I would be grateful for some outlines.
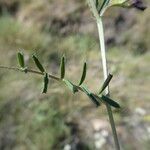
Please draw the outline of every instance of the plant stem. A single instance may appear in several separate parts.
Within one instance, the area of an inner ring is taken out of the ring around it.
[[[20,68],[14,67],[1,66],[0,64],[0,69],[5,69],[17,71],[23,72],[25,71]],[[41,75],[45,75],[43,73],[32,69],[27,69],[27,71],[26,69],[27,73],[31,73]],[[58,77],[51,74],[47,74],[50,76],[48,77],[58,81],[60,81],[62,80]]]
[[[107,78],[108,74],[107,64],[106,53],[105,45],[104,36],[104,32],[103,27],[102,18],[99,18],[97,21],[97,25],[98,29],[99,37],[101,52],[102,62],[103,70],[104,82]],[[106,102],[105,106],[106,104],[107,111],[109,118],[110,123],[112,130],[114,140],[115,144],[116,150],[120,150],[120,148],[117,134],[114,120],[112,111],[111,106],[109,106]],[[107,88],[105,90],[105,94],[107,95],[111,94],[109,92],[109,86],[107,86]]]
[[[24,70],[23,70],[20,68],[16,67],[12,67],[4,66],[0,65],[0,69],[6,69],[16,71],[23,72],[24,74]],[[26,72],[27,71],[26,73],[29,73],[43,76],[44,74],[42,72],[35,70],[27,68]],[[64,81],[60,78],[49,73],[48,74],[49,78],[50,78],[57,81],[61,82]],[[76,85],[75,85],[77,89],[84,93],[84,91],[80,86]],[[98,96],[94,94],[96,98]]]

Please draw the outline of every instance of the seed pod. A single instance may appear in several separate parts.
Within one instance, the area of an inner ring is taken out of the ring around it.
[[[63,55],[61,59],[60,70],[61,78],[62,80],[65,76],[65,57]]]
[[[24,57],[24,56],[22,52],[18,52],[17,54],[18,62],[21,68],[25,68]]]
[[[107,78],[104,82],[99,93],[100,95],[102,93],[109,84],[113,76],[114,75],[109,74]]]
[[[43,73],[45,72],[45,69],[44,68],[38,59],[35,55],[32,55],[32,57],[38,69]]]
[[[47,93],[48,86],[49,80],[48,73],[45,73],[44,76],[44,85],[42,93]]]
[[[103,101],[107,103],[111,106],[115,107],[116,108],[120,108],[120,105],[116,102],[110,98],[106,96],[102,95],[102,97],[100,97]]]
[[[85,61],[83,68],[82,74],[79,84],[80,85],[83,83],[86,77],[86,74],[87,66]]]

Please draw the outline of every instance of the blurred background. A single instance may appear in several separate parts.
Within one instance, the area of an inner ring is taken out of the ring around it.
[[[0,69],[0,150],[114,150],[112,135],[105,106],[96,108],[86,96],[81,93],[73,94],[63,85],[50,79],[49,89],[47,94],[41,94],[42,84],[42,78],[33,74],[25,74],[18,72]],[[20,50],[25,53],[26,62],[31,68],[35,68],[34,64],[31,59],[31,54],[36,53],[48,71],[55,75],[59,75],[59,65],[62,54],[65,54],[67,59],[66,68],[66,74],[68,78],[75,83],[78,83],[78,79],[81,75],[83,62],[87,60],[88,66],[86,84],[93,92],[97,92],[103,81],[103,75],[98,41],[97,27],[85,0],[0,0],[0,65],[11,66],[18,66],[16,57],[16,53]],[[113,8],[106,13],[104,18],[105,30],[105,36],[107,47],[107,53],[109,68],[114,77],[110,85],[111,96],[121,104],[121,110],[113,110],[119,138],[121,146],[123,150],[150,150],[150,69],[149,65],[150,59],[150,10],[149,8],[142,12],[133,9]],[[150,3],[149,0],[145,0],[147,7]]]

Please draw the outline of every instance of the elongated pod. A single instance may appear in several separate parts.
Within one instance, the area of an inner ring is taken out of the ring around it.
[[[18,52],[17,54],[18,62],[21,68],[25,68],[24,55],[22,52]]]
[[[38,69],[43,73],[45,72],[45,69],[44,68],[37,57],[34,55],[32,55],[33,60]]]
[[[47,92],[49,81],[48,73],[45,73],[44,76],[44,85],[42,93],[47,93]]]

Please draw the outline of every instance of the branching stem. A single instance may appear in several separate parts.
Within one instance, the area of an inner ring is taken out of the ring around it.
[[[100,43],[101,53],[102,62],[103,70],[104,82],[107,78],[108,74],[107,64],[106,53],[105,45],[104,36],[104,32],[103,27],[102,18],[98,18],[100,19],[97,19],[97,24],[99,36]],[[117,134],[114,120],[112,111],[111,106],[106,103],[105,105],[106,105],[107,110],[109,118],[110,123],[112,130],[114,140],[115,144],[116,150],[120,150],[120,148]],[[107,88],[105,90],[105,94],[107,95],[111,94],[109,92],[109,86],[107,86]]]
[[[23,72],[25,71],[21,69],[16,67],[12,67],[2,66],[0,65],[1,70],[2,69],[5,69],[17,71]],[[42,72],[31,69],[27,69],[26,71],[27,73],[31,73],[40,75],[44,75]],[[50,78],[54,79],[55,80],[60,81],[62,80],[58,77],[51,74],[48,74]]]
[[[17,71],[21,72],[25,72],[23,69],[16,67],[12,67],[4,66],[0,65],[0,69],[5,69]],[[30,73],[38,75],[43,75],[45,74],[39,71],[27,68],[26,70],[26,73]],[[60,78],[49,73],[48,74],[49,78],[53,79],[54,80],[62,82],[63,80]],[[75,85],[77,89],[84,93],[83,89],[79,86],[77,85]],[[96,98],[98,96],[94,94]]]

